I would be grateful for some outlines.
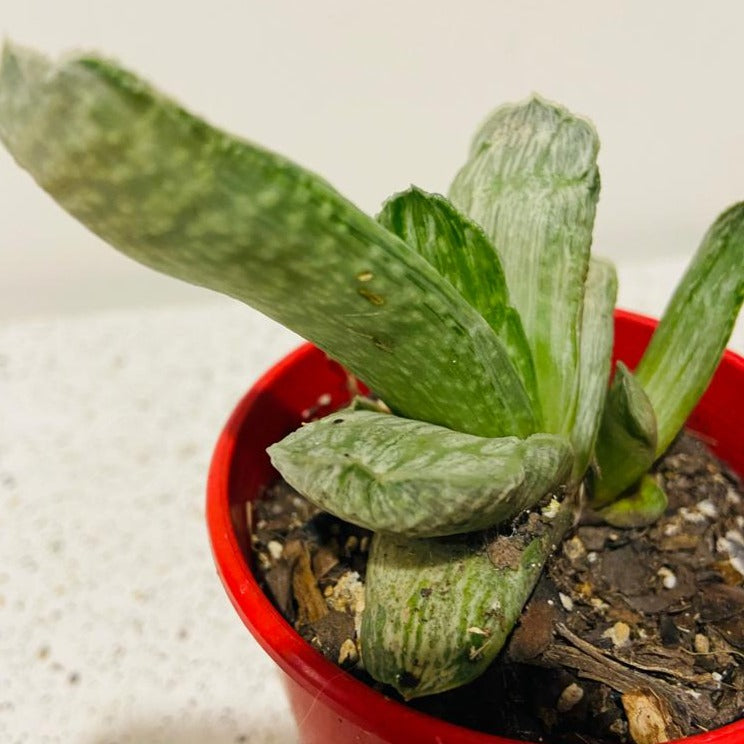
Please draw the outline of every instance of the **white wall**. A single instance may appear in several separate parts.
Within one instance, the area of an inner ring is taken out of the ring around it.
[[[603,191],[596,229],[596,250],[623,263],[689,254],[714,216],[726,205],[744,197],[744,98],[742,93],[744,5],[736,0],[600,2],[589,0],[542,2],[486,0],[377,0],[373,3],[344,0],[210,2],[139,0],[0,0],[0,33],[53,54],[75,47],[94,48],[117,58],[216,123],[284,153],[321,173],[361,206],[373,212],[387,195],[414,182],[430,190],[444,190],[462,159],[472,130],[494,105],[537,91],[593,118],[601,134]],[[121,305],[201,298],[207,294],[154,275],[108,249],[54,205],[2,151],[0,155],[0,319]]]

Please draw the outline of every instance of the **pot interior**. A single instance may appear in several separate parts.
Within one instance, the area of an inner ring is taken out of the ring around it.
[[[313,708],[322,689],[325,703],[333,712],[333,721],[348,723],[361,733],[370,722],[370,711],[392,703],[337,668],[304,643],[276,611],[259,588],[250,570],[250,541],[246,508],[277,476],[264,450],[313,416],[324,415],[346,405],[355,393],[367,390],[318,349],[307,343],[269,370],[241,401],[222,433],[213,458],[208,487],[207,514],[215,560],[224,585],[239,615],[271,656],[292,679],[289,697],[311,694]],[[703,439],[718,456],[744,476],[744,359],[728,351],[710,386],[688,422],[688,428]],[[617,310],[614,360],[622,360],[632,369],[636,366],[656,326],[656,320]],[[444,736],[440,741],[474,742],[507,742],[502,739],[444,724],[418,712],[392,704],[422,742],[428,729]],[[738,744],[744,741],[744,720],[722,729],[683,740],[689,744]],[[397,739],[379,738],[366,731],[371,737],[353,741],[385,742]]]

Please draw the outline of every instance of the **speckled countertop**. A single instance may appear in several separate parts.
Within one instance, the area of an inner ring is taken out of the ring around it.
[[[205,478],[213,444],[234,403],[262,371],[298,343],[298,338],[237,303],[218,302],[173,308],[121,311],[43,321],[20,321],[0,326],[0,742],[103,744],[292,744],[297,738],[273,665],[246,631],[229,604],[213,568],[203,516]],[[621,306],[657,315],[683,267],[676,262],[621,267]],[[744,352],[744,325],[740,320],[731,346]]]

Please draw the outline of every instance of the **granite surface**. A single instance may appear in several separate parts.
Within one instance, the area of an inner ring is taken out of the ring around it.
[[[268,366],[299,343],[297,337],[236,303],[217,302],[192,306],[110,312],[95,315],[15,322],[0,327],[0,742],[100,744],[291,744],[297,739],[274,667],[233,613],[214,571],[204,523],[204,486],[211,450],[226,416],[251,382]],[[656,314],[661,310],[682,267],[681,263],[621,267],[621,306]],[[744,326],[740,320],[731,346],[744,352]]]
[[[231,408],[256,376],[299,342],[293,335],[237,304],[102,314],[98,316],[18,323],[0,330],[0,742],[100,744],[217,744],[294,742],[294,730],[274,667],[232,611],[213,567],[204,521],[205,478],[213,444]]]

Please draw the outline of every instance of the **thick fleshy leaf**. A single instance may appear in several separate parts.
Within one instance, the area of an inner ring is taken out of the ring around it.
[[[645,474],[632,492],[620,498],[598,511],[598,515],[606,522],[612,526],[620,528],[634,528],[647,526],[656,522],[664,513],[668,504],[667,496],[663,489],[652,475]]]
[[[658,424],[657,456],[663,453],[681,428],[707,387],[724,351],[744,299],[744,202],[733,206],[719,216],[704,238],[700,247],[677,288],[635,373],[653,405]]]
[[[405,415],[485,436],[533,434],[535,421],[530,400],[502,342],[473,308],[425,261],[400,240],[337,193],[327,182],[281,157],[219,131],[175,105],[137,77],[95,57],[76,57],[54,65],[35,53],[5,45],[0,72],[0,137],[12,154],[61,205],[101,237],[131,257],[162,272],[237,297],[319,345],[366,381],[391,407]]]
[[[523,440],[512,437],[493,439],[473,436],[426,423],[372,411],[346,409],[302,427],[268,449],[272,462],[286,481],[316,505],[348,521],[372,530],[420,537],[458,534],[486,528],[507,520],[529,508],[567,479],[572,463],[572,451],[568,441],[555,435],[537,434]]]
[[[657,424],[652,405],[638,381],[622,362],[618,362],[614,380],[607,396],[595,448],[595,472],[592,485],[590,503],[595,508],[608,504],[637,481],[652,465],[656,455],[657,439]]]
[[[380,223],[403,240],[429,263],[458,290],[461,296],[479,312],[505,344],[508,352],[526,387],[536,411],[540,409],[534,365],[531,352],[517,312],[510,306],[505,277],[498,254],[482,229],[461,213],[444,196],[427,193],[415,186],[387,200],[377,218]]]
[[[610,374],[614,332],[613,312],[617,294],[617,275],[613,265],[605,260],[591,259],[586,284],[581,331],[579,371],[579,392],[575,424],[570,434],[575,454],[573,477],[576,482],[583,477],[591,459],[598,432]]]
[[[533,354],[546,431],[567,434],[574,426],[577,404],[582,307],[596,204],[599,191],[599,177],[596,162],[599,141],[592,126],[559,106],[534,97],[524,104],[503,106],[494,112],[475,137],[469,160],[456,177],[449,193],[453,203],[484,228],[502,259],[512,303],[518,311]]]
[[[545,509],[530,516],[531,529],[519,528],[510,536],[502,535],[488,539],[483,533],[467,538],[446,538],[417,540],[379,534],[373,539],[366,576],[365,603],[361,632],[361,653],[365,668],[376,680],[395,686],[404,697],[411,698],[441,692],[469,682],[485,670],[502,647],[518,618],[550,554],[572,524],[577,510],[575,494],[558,504],[554,501]]]

